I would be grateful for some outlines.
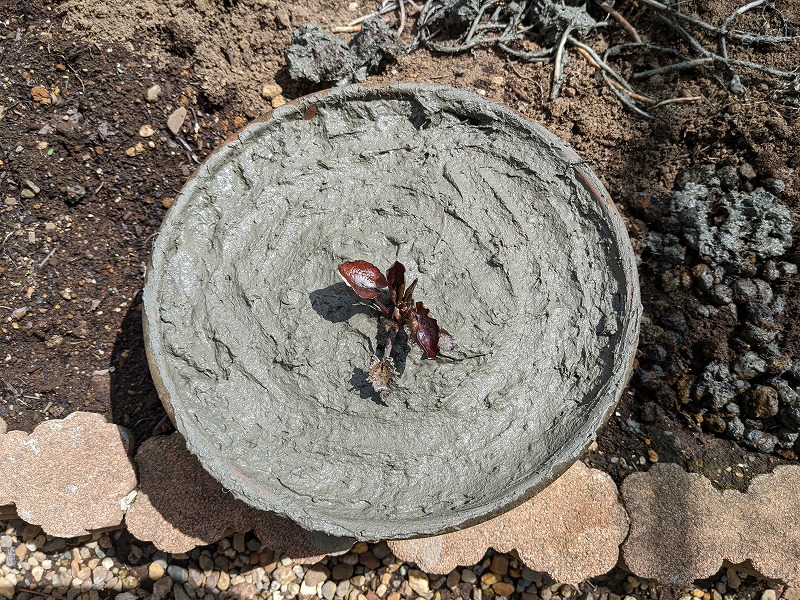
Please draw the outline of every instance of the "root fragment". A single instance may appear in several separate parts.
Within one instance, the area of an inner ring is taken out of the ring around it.
[[[387,357],[382,360],[373,355],[373,360],[368,369],[368,380],[372,385],[374,390],[378,392],[388,389],[390,385],[394,381],[397,375],[392,357]]]

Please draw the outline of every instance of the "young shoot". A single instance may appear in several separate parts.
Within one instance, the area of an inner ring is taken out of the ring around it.
[[[381,360],[375,355],[369,369],[369,380],[376,391],[386,390],[397,376],[391,355],[393,343],[401,327],[407,330],[410,340],[421,347],[426,358],[431,359],[435,358],[443,351],[448,351],[456,347],[454,341],[447,331],[441,328],[421,301],[414,301],[413,293],[417,283],[416,278],[406,287],[405,266],[397,261],[387,270],[385,276],[376,266],[366,261],[358,260],[343,263],[338,266],[338,271],[344,282],[362,298],[370,300],[387,322],[389,329],[388,337]],[[380,299],[381,290],[386,288],[389,292],[389,304],[384,304]]]

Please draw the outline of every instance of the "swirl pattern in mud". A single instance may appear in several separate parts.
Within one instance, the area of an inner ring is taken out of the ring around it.
[[[573,153],[544,130],[470,93],[431,86],[399,86],[382,90],[347,87],[275,111],[269,121],[253,124],[202,167],[170,212],[156,242],[145,292],[147,344],[154,377],[191,449],[226,488],[255,506],[287,515],[308,528],[365,540],[434,533],[491,516],[528,496],[565,469],[590,440],[623,389],[635,347],[640,311],[635,269],[625,231],[599,184]],[[416,294],[460,344],[455,356],[426,361],[419,349],[400,343],[394,355],[400,374],[396,387],[378,397],[366,379],[366,368],[387,338],[376,312],[339,281],[336,265],[354,259],[369,260],[383,269],[399,259],[419,281]]]

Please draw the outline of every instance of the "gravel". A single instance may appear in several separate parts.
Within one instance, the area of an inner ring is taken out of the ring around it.
[[[441,575],[425,573],[412,564],[399,562],[385,543],[361,544],[343,556],[329,557],[316,565],[301,565],[264,547],[253,535],[239,536],[235,548],[232,537],[185,554],[165,554],[148,543],[137,541],[124,530],[97,533],[69,541],[44,535],[39,527],[16,520],[0,523],[0,552],[15,558],[0,565],[0,599],[33,600],[43,597],[86,600],[115,597],[119,600],[225,598],[299,599],[398,600],[422,596],[428,600],[485,600],[513,597],[523,600],[580,598],[584,600],[622,600],[623,596],[650,600],[653,585],[637,579],[621,568],[574,587],[554,581],[548,575],[526,568],[514,555],[489,551],[481,562]],[[693,598],[711,599],[716,587],[757,589],[759,595],[768,587],[752,579],[743,585],[744,576],[731,570],[708,583],[708,589],[695,589]],[[669,590],[674,597],[692,594],[690,589]]]

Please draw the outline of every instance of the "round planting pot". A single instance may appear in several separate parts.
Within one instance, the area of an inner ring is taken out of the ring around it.
[[[591,441],[619,398],[630,374],[641,312],[636,266],[624,225],[598,179],[570,148],[539,126],[470,92],[446,87],[403,84],[377,90],[350,85],[276,109],[266,121],[253,123],[206,161],[175,201],[155,242],[144,294],[146,344],[152,373],[165,406],[194,454],[223,486],[252,506],[286,515],[307,529],[366,540],[435,534],[485,520],[532,496],[566,469]],[[459,344],[446,358],[426,359],[400,335],[392,352],[399,374],[394,386],[378,395],[366,377],[373,354],[381,354],[387,333],[377,311],[338,279],[337,264],[362,259],[385,269],[398,259],[419,282],[414,294]]]

